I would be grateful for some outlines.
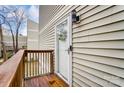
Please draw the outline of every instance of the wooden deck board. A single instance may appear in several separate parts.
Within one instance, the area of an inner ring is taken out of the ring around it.
[[[25,82],[25,87],[68,87],[68,84],[67,84],[60,78],[54,74],[49,74],[51,75],[40,76],[42,77],[37,77],[26,80],[25,80],[24,84]],[[55,81],[55,82],[51,84],[49,81]]]

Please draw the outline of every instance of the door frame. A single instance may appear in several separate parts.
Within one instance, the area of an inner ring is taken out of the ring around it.
[[[57,25],[58,25],[66,20],[68,20],[69,24],[68,22],[69,32],[69,42],[70,40],[69,45],[72,46],[72,20],[71,13],[70,13],[64,18],[63,18],[58,22],[57,23],[55,26],[55,73],[59,76],[68,84],[69,84],[70,88],[72,85],[72,51],[70,51],[69,58],[69,73],[68,77],[69,75],[68,79],[70,79],[68,81],[63,78],[58,72],[59,69],[58,66],[59,61],[58,56],[59,58],[58,51],[59,51],[58,48],[58,42],[57,38],[58,40],[57,35],[57,28],[56,30]]]

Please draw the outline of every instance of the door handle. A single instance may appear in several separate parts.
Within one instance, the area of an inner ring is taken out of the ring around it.
[[[64,51],[68,51],[68,54],[71,53],[69,52],[73,50],[72,46],[69,47],[69,48]]]
[[[70,45],[69,50],[72,51],[73,51],[73,49],[72,45]]]

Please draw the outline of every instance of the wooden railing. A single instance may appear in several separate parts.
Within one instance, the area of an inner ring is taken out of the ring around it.
[[[49,74],[54,72],[53,61],[53,51],[51,50],[26,50],[25,53],[25,78],[29,78],[41,75]]]
[[[53,73],[54,72],[53,55],[53,51],[51,50],[21,50],[18,52],[12,57],[1,65],[0,66],[0,87],[12,87],[16,86],[17,87],[24,86],[24,79],[26,79],[37,76]]]
[[[23,86],[23,82],[24,78],[23,79],[24,75],[24,73],[23,66],[24,68],[23,64],[23,60],[24,50],[21,50],[11,58],[9,59],[1,65],[0,66],[0,87],[3,87],[16,86],[18,87]]]

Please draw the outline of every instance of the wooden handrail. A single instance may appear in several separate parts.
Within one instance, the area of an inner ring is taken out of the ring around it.
[[[55,50],[25,50],[25,52],[53,52]]]
[[[19,50],[16,54],[1,65],[0,66],[0,87],[4,87],[15,86],[23,86],[22,82],[23,84],[23,56],[25,51],[23,50]]]

